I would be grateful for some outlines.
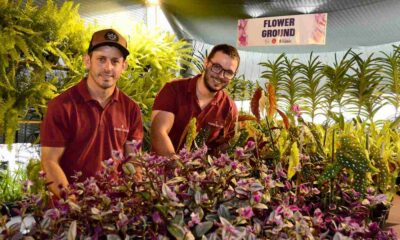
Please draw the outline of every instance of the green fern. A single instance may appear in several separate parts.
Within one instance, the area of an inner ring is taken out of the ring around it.
[[[128,47],[130,54],[127,59],[129,67],[118,82],[118,87],[124,92],[138,102],[142,110],[145,122],[150,120],[151,109],[156,95],[163,85],[167,82],[177,78],[177,75],[184,66],[192,66],[193,63],[189,61],[192,57],[192,46],[183,40],[175,41],[175,35],[159,30],[151,30],[146,28],[144,24],[137,24],[132,31],[132,35],[128,43]]]
[[[18,128],[18,122],[25,117],[29,108],[35,109],[37,114],[41,115],[45,109],[48,100],[54,97],[56,93],[65,90],[64,83],[68,83],[70,74],[80,77],[73,78],[75,82],[82,77],[84,72],[82,66],[82,62],[69,60],[83,55],[90,36],[78,13],[78,6],[72,2],[64,2],[60,8],[50,0],[42,7],[37,6],[31,1],[7,1],[0,3],[0,29],[2,29],[0,51],[0,134],[5,134],[5,141],[10,147],[14,140],[15,132]],[[63,69],[68,70],[63,72],[55,72],[54,69]],[[61,58],[64,66],[58,65]]]

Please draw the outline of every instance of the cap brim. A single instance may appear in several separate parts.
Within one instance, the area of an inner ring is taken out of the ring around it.
[[[88,49],[88,53],[89,53],[100,47],[105,46],[111,46],[116,47],[120,50],[124,57],[125,58],[130,54],[128,50],[119,44],[114,42],[102,42],[104,43],[100,43]]]

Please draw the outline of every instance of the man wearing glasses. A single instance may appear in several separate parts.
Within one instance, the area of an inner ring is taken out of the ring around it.
[[[217,153],[223,144],[227,142],[234,134],[234,128],[238,113],[235,102],[222,90],[229,84],[230,80],[234,77],[239,65],[240,59],[237,49],[229,45],[222,44],[214,47],[211,51],[209,55],[204,61],[204,72],[192,78],[179,79],[166,84],[157,95],[153,106],[151,130],[151,138],[153,151],[160,155],[171,157],[184,147],[186,133],[185,129],[191,119],[195,117],[197,121],[197,131],[204,130],[209,134],[206,143],[211,152]]]

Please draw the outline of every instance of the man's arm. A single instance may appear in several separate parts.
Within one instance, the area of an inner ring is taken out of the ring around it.
[[[49,186],[50,191],[54,193],[56,197],[60,197],[60,190],[58,186],[62,185],[64,188],[68,187],[69,183],[66,176],[59,163],[62,155],[64,153],[65,147],[41,147],[41,164],[42,168],[46,174],[46,178],[47,182],[52,182]]]
[[[152,150],[156,152],[159,155],[167,156],[169,157],[175,155],[175,150],[172,142],[168,135],[173,125],[175,117],[173,113],[165,111],[157,110],[153,110],[151,118],[151,134]]]

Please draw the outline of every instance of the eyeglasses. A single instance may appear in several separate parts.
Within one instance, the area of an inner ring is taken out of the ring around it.
[[[212,64],[211,69],[211,71],[215,73],[216,74],[220,74],[222,70],[223,72],[223,76],[228,79],[232,79],[235,75],[235,71],[234,73],[233,71],[224,69],[220,64],[216,63],[215,63],[210,60],[211,64]]]

